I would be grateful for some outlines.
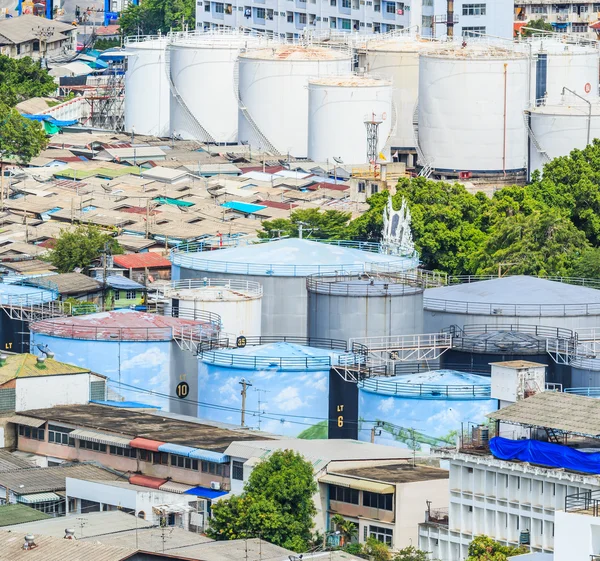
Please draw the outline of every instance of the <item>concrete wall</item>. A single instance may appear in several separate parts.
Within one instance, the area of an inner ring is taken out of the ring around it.
[[[557,511],[555,515],[554,558],[558,561],[589,561],[592,554],[596,555],[600,554],[600,517],[596,517],[584,514]]]
[[[53,376],[44,376],[25,378],[18,378],[16,382],[16,411],[23,411],[27,410],[53,407],[59,405],[85,404],[89,402],[90,397],[90,373],[75,375]]]

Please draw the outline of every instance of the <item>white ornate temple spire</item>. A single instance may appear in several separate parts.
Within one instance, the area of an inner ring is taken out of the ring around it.
[[[395,255],[410,256],[414,254],[414,246],[411,229],[411,215],[405,200],[403,197],[400,210],[394,211],[393,207],[391,194],[383,211],[382,252],[391,255]]]

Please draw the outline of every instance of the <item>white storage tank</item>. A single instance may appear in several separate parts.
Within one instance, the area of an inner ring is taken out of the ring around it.
[[[373,119],[380,123],[378,130],[377,155],[383,151],[391,129],[392,90],[390,81],[368,77],[350,76],[326,77],[310,79],[308,87],[309,96],[308,103],[308,158],[317,162],[340,161],[346,164],[369,164],[368,152],[367,131],[365,124],[365,119]]]
[[[146,36],[126,38],[127,66],[125,77],[124,125],[127,132],[133,131],[137,134],[165,137],[170,136],[170,91],[166,69],[166,54],[167,38],[160,36]]]
[[[546,39],[534,38],[529,42],[519,43],[518,49],[531,56],[531,71],[532,83],[530,87],[530,98],[533,104],[538,103],[543,99],[550,102],[554,102],[560,99],[565,87],[590,100],[598,97],[600,52],[593,45],[570,44],[563,40],[554,38]]]
[[[238,112],[238,104],[235,92],[236,86],[234,73],[238,55],[242,49],[259,46],[261,38],[236,32],[208,33],[184,34],[174,37],[169,45],[170,59],[170,75],[178,97],[171,93],[171,127],[174,134],[185,139],[193,139],[215,143],[233,143],[237,141]]]
[[[419,85],[419,141],[427,163],[437,172],[469,172],[477,174],[513,172],[522,172],[526,166],[526,134],[523,112],[527,105],[528,59],[523,53],[490,45],[474,44],[463,48],[455,44],[429,53],[421,53]]]
[[[312,77],[342,75],[351,73],[351,51],[337,50],[320,47],[292,45],[282,45],[277,47],[253,50],[239,56],[239,93],[242,105],[245,109],[239,111],[238,141],[249,143],[259,150],[269,150],[269,146],[256,146],[256,139],[262,137],[281,154],[289,154],[296,157],[306,157],[308,150],[308,79]]]
[[[359,52],[359,66],[365,69],[370,75],[383,77],[392,81],[394,112],[396,119],[394,131],[389,141],[389,145],[392,149],[407,150],[414,149],[415,143],[413,125],[413,117],[418,100],[419,86],[419,57],[421,52],[427,52],[439,47],[439,43],[428,40],[422,40],[412,37],[394,37],[393,39],[368,41]]]
[[[201,279],[190,279],[174,281],[160,290],[163,296],[167,300],[164,315],[187,319],[194,319],[198,316],[198,312],[211,312],[219,315],[221,319],[221,330],[226,333],[237,335],[261,335],[262,292],[262,286],[257,282],[232,279],[215,279],[206,277]]]
[[[542,170],[543,165],[556,157],[568,155],[573,149],[583,149],[596,138],[600,138],[600,101],[596,100],[590,105],[570,95],[566,100],[560,103],[543,105],[530,108],[530,126],[532,133],[529,144],[529,150],[530,160],[529,171]]]

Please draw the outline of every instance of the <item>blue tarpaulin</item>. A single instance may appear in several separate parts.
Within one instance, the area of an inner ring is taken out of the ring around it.
[[[59,120],[49,115],[38,115],[22,114],[22,116],[30,120],[42,122],[47,122],[54,125],[58,127],[71,126],[78,124],[78,120]]]
[[[561,468],[585,473],[600,474],[600,452],[587,453],[562,445],[534,440],[512,440],[500,437],[495,437],[490,440],[490,449],[494,457],[504,460],[517,460],[550,467]]]
[[[198,486],[188,490],[189,491],[185,491],[185,494],[188,494],[203,498],[210,499],[216,499],[229,493],[226,491],[220,491],[206,488]]]

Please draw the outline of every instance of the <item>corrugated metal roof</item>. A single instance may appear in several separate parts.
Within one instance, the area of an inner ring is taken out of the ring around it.
[[[152,451],[159,451],[160,446],[166,444],[165,442],[157,441],[139,437],[137,437],[130,441],[129,445],[133,448],[137,448]]]
[[[210,499],[215,499],[223,496],[228,494],[228,491],[223,491],[215,490],[197,486],[185,492],[185,494],[193,495],[198,497]]]
[[[395,490],[395,486],[356,478],[328,474],[318,479],[320,483],[326,483],[359,490],[383,494],[393,493]]]
[[[266,208],[266,206],[262,205],[248,203],[237,201],[229,201],[221,205],[222,207],[248,214],[258,212]]]
[[[139,253],[114,256],[113,261],[115,265],[128,269],[140,269],[147,268],[170,267],[172,262],[155,252],[145,252],[143,253]]]
[[[123,290],[145,290],[145,286],[130,279],[126,277],[119,275],[112,275],[106,277],[106,281],[107,285],[114,289]]]
[[[129,447],[132,437],[130,436],[125,437],[123,436],[108,434],[90,430],[77,429],[69,433],[71,437],[87,441],[95,442],[122,447]]]
[[[28,504],[33,504],[47,502],[51,502],[61,500],[61,498],[58,494],[51,492],[47,492],[43,493],[40,493],[24,495],[17,496],[17,501],[21,503]]]
[[[137,485],[154,489],[158,489],[165,484],[169,480],[143,475],[136,474],[129,477],[130,484]]]
[[[166,443],[159,446],[158,449],[159,451],[178,455],[183,456],[191,456],[189,455],[197,449],[192,447],[175,444],[170,443]]]
[[[168,482],[162,485],[159,489],[162,491],[177,493],[182,494],[194,488],[194,486],[189,485],[172,481],[168,481]]]
[[[210,451],[201,449],[194,449],[189,455],[190,459],[191,458],[217,463],[229,463],[229,457],[228,455]]]
[[[35,467],[35,463],[13,454],[5,449],[0,449],[0,472],[11,471],[21,469],[27,469]]]
[[[28,426],[35,428],[39,428],[41,426],[45,424],[45,420],[42,420],[21,415],[14,415],[6,419],[7,422],[17,424]]]
[[[22,504],[10,504],[0,506],[0,527],[43,520],[50,518],[50,516],[38,510]]]
[[[59,375],[68,375],[89,373],[91,370],[47,358],[40,364],[36,355],[26,353],[14,355],[7,355],[6,363],[0,367],[0,383],[4,383],[9,380],[16,378],[22,378],[46,376]]]
[[[487,418],[514,424],[558,430],[587,436],[600,437],[600,399],[581,396],[560,392],[542,392],[530,397],[491,413],[487,414]]]

